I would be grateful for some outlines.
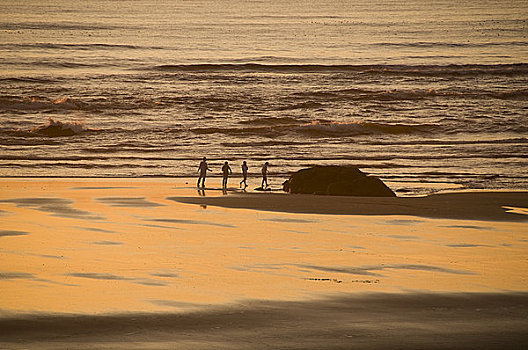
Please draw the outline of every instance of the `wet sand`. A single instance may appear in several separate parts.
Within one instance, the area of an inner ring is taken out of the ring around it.
[[[528,192],[467,192],[436,194],[424,197],[398,197],[400,198],[328,196],[268,194],[241,194],[229,196],[211,198],[207,197],[170,197],[168,198],[182,203],[219,206],[229,208],[239,208],[294,213],[331,214],[342,215],[406,215],[430,218],[439,218],[469,220],[514,221],[528,221]],[[520,213],[523,207],[525,209],[524,213]],[[516,212],[515,208],[522,208]]]
[[[528,294],[418,294],[377,294],[365,296],[346,296],[299,302],[281,302],[263,301],[213,308],[204,311],[180,314],[151,314],[92,316],[42,316],[38,317],[0,320],[0,344],[12,349],[34,348],[51,349],[146,349],[377,349],[519,349],[528,342]]]
[[[17,349],[176,349],[473,349],[517,348],[528,342],[528,281],[526,277],[528,240],[526,192],[495,192],[444,194],[421,198],[351,198],[227,192],[206,189],[204,198],[183,179],[0,179],[0,348]]]

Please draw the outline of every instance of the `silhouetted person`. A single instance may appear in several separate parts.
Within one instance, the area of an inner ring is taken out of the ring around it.
[[[270,185],[268,185],[267,176],[267,171],[269,164],[268,162],[265,162],[262,168],[262,177],[263,177],[261,186],[263,190],[264,189],[266,188]],[[264,184],[266,185],[264,188]]]
[[[222,168],[223,179],[222,186],[224,189],[227,188],[228,178],[232,171],[229,165],[228,166],[228,161],[225,161],[225,162]]]
[[[199,175],[198,181],[197,183],[197,187],[200,187],[204,188],[205,186],[206,172],[211,169],[209,169],[206,161],[206,157],[203,157],[202,161],[201,161],[198,169]],[[200,185],[200,180],[201,182],[201,187]]]
[[[244,183],[244,189],[248,186],[246,181],[247,179],[248,167],[246,161],[243,161],[242,167],[242,171],[243,179],[240,183],[240,188]]]

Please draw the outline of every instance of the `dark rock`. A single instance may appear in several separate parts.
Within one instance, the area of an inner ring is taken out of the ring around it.
[[[300,170],[290,176],[289,180],[283,183],[283,190],[290,193],[311,194],[345,196],[366,196],[389,197],[396,197],[395,193],[384,184],[379,178],[372,176],[368,176],[362,172],[357,167],[351,166],[317,166]]]

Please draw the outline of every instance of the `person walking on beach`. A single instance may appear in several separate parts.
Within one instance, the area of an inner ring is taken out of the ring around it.
[[[248,168],[246,161],[243,161],[243,163],[241,167],[242,169],[243,180],[240,182],[240,186],[241,188],[243,183],[244,185],[244,190],[248,187],[246,180],[247,180],[247,176]]]
[[[268,184],[267,175],[267,171],[269,164],[269,162],[265,162],[262,168],[262,177],[263,177],[261,186],[263,190],[269,186]],[[266,185],[264,188],[264,184]]]
[[[199,176],[197,184],[198,189],[200,187],[204,188],[205,187],[205,183],[206,175],[207,171],[211,171],[210,170],[208,167],[206,160],[207,160],[206,157],[203,157],[202,161],[201,161],[198,169],[199,175]],[[200,180],[201,182],[201,187],[200,184]]]
[[[232,171],[229,165],[228,166],[228,161],[225,161],[225,162],[222,168],[223,180],[222,184],[222,188],[227,188],[228,178]]]

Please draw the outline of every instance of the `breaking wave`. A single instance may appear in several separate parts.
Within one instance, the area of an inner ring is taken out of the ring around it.
[[[89,131],[94,131],[91,129],[87,129],[83,122],[66,122],[56,121],[49,117],[47,124],[39,126],[29,131],[32,133],[52,137],[71,136],[83,133]]]
[[[9,125],[13,124],[8,121],[4,127],[0,128],[0,145],[17,146],[46,145],[53,145],[58,144],[50,138],[50,141],[42,140],[42,135],[51,138],[58,137],[79,135],[88,132],[94,132],[100,130],[88,128],[82,121],[69,121],[67,122],[57,121],[49,117],[47,123],[31,128],[26,129],[20,128],[10,128]]]

